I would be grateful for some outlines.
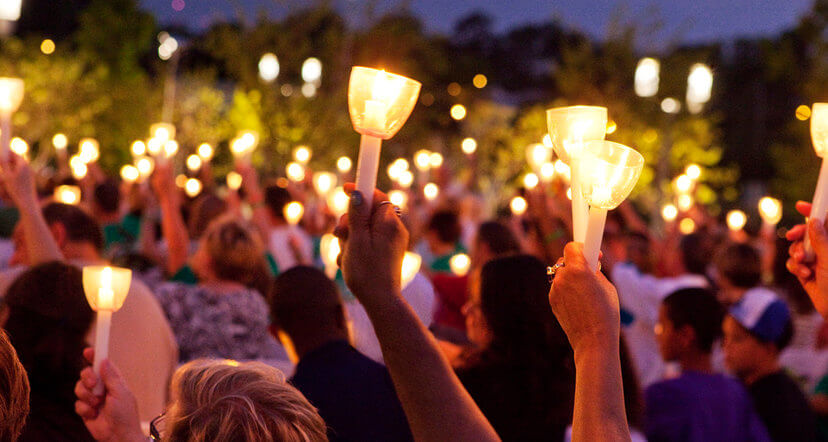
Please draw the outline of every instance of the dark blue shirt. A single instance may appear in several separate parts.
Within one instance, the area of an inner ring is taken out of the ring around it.
[[[298,364],[291,382],[316,407],[328,426],[328,436],[331,441],[413,441],[407,421],[388,372],[385,367],[358,352],[345,341],[332,341],[306,354]]]
[[[652,385],[646,390],[646,435],[649,442],[672,441],[703,442],[771,441],[768,433],[754,409],[751,398],[740,382],[719,374],[710,374],[688,371],[678,378],[662,381]]]

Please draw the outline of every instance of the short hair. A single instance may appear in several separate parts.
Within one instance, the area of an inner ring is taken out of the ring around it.
[[[708,290],[700,288],[686,288],[675,291],[662,301],[665,313],[676,329],[686,326],[692,327],[696,337],[696,345],[698,349],[706,353],[711,353],[714,342],[722,336],[722,323],[725,313],[724,309],[714,294]]]
[[[494,221],[489,221],[481,224],[478,229],[477,236],[477,242],[486,244],[493,254],[497,256],[501,256],[511,254],[516,254],[520,252],[520,246],[517,239],[511,230],[501,223]]]
[[[18,439],[24,427],[29,410],[29,403],[30,387],[26,371],[20,361],[16,352],[4,330],[0,329],[0,441],[14,441]]]
[[[312,405],[296,388],[288,384],[280,371],[263,363],[197,359],[180,367],[173,376],[171,390],[174,399],[166,416],[169,441],[187,441],[242,440],[254,442],[275,441],[297,442],[316,441],[327,441],[326,424]]]
[[[697,232],[682,236],[679,247],[684,267],[689,273],[701,275],[705,275],[711,256],[711,244],[708,237],[704,234]]]
[[[68,239],[73,242],[82,242],[91,244],[97,250],[102,250],[104,241],[102,232],[99,224],[88,214],[83,210],[77,206],[52,202],[43,207],[42,212],[47,224],[50,225],[57,223],[62,224],[66,232]]]
[[[191,236],[195,238],[200,238],[212,221],[220,217],[227,212],[227,203],[222,199],[212,193],[203,193],[192,203],[188,225]]]
[[[732,284],[737,287],[745,289],[755,287],[761,282],[762,270],[761,259],[758,252],[751,246],[746,244],[731,244],[726,246],[717,253],[714,260],[718,274],[724,277]]]
[[[265,250],[257,233],[245,222],[230,215],[226,215],[213,221],[203,235],[202,242],[211,261],[213,270],[219,279],[236,281],[246,286],[258,290],[264,297],[270,285],[270,275],[265,256]]]
[[[284,207],[292,201],[292,198],[288,190],[284,187],[276,185],[271,185],[265,188],[265,203],[273,216],[284,221]]]
[[[429,221],[426,231],[435,232],[438,238],[441,242],[454,244],[458,242],[462,234],[462,231],[457,214],[452,211],[443,210],[435,212]]]
[[[296,266],[276,277],[268,298],[273,324],[291,335],[309,326],[319,329],[332,328],[336,326],[336,321],[344,322],[344,308],[336,284],[321,271],[313,267],[307,266]]]
[[[120,198],[121,200],[120,190],[117,181],[110,178],[96,185],[94,189],[94,202],[100,210],[106,213],[117,213],[120,207]]]

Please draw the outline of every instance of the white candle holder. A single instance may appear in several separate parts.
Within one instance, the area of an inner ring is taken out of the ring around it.
[[[580,188],[585,200],[590,206],[584,249],[584,255],[591,269],[597,272],[600,249],[608,210],[614,209],[624,201],[635,186],[640,176],[645,161],[640,153],[622,144],[602,140],[586,142],[580,157]]]
[[[588,213],[588,207],[580,190],[580,169],[578,165],[585,143],[597,140],[604,140],[606,134],[607,120],[607,108],[595,106],[571,106],[547,109],[547,121],[550,138],[553,145],[554,151],[562,162],[570,166],[571,175],[570,180],[572,192],[573,237],[576,242],[585,242]]]
[[[410,115],[418,99],[421,83],[405,77],[380,70],[357,66],[352,69],[349,84],[348,96],[349,112],[354,129],[362,135],[356,175],[356,189],[362,193],[366,201],[370,206],[373,196],[379,163],[381,140],[388,140],[398,132]]]
[[[100,370],[101,362],[108,357],[110,331],[112,314],[121,308],[129,292],[132,273],[129,269],[107,266],[85,266],[82,272],[84,291],[90,307],[97,312],[94,369],[100,378]],[[100,379],[93,391],[97,396],[104,393],[104,384]]]

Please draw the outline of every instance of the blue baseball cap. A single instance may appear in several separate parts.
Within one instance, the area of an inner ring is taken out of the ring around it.
[[[740,301],[729,309],[729,313],[737,322],[762,341],[776,343],[783,337],[791,321],[791,316],[787,306],[774,292],[766,288],[759,287],[746,291]]]

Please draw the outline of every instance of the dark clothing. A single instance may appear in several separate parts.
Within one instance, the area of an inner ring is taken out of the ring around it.
[[[765,424],[773,441],[778,442],[788,441],[807,442],[816,440],[816,420],[808,401],[801,390],[791,378],[785,372],[780,371],[762,378],[750,385],[748,389],[753,399],[754,405],[760,417]]]
[[[548,370],[549,375],[543,380],[533,373],[544,368],[525,366],[481,363],[456,370],[457,374],[464,386],[503,441],[562,441],[567,427],[571,425],[574,400],[574,377],[570,379],[555,374],[553,369]]]
[[[56,441],[79,442],[94,441],[85,426],[81,418],[76,413],[74,409],[74,393],[69,397],[65,393],[63,398],[58,398],[53,390],[47,396],[39,395],[33,389],[30,399],[30,413],[27,417],[26,424],[18,442],[33,442]]]
[[[649,442],[704,442],[771,441],[768,433],[754,409],[750,396],[739,382],[719,374],[710,374],[688,371],[678,378],[662,381],[652,385],[646,390],[646,437]]]
[[[345,341],[330,342],[304,355],[297,365],[291,383],[315,406],[328,426],[328,436],[331,441],[413,441],[406,417],[393,386],[390,376],[386,368],[358,352]]]

